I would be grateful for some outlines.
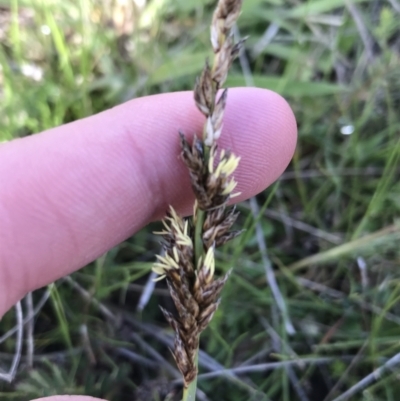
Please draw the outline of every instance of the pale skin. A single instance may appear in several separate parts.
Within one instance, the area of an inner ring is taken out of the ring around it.
[[[190,214],[193,200],[186,168],[179,158],[178,129],[189,137],[202,131],[204,118],[195,107],[192,92],[179,92],[136,99],[97,115],[32,136],[0,145],[0,318],[24,295],[80,268],[130,236],[150,222],[161,218],[170,203],[182,214]],[[235,176],[241,196],[234,199],[239,202],[258,193],[274,182],[285,169],[292,158],[296,144],[297,130],[294,115],[285,100],[273,92],[254,88],[237,88],[229,91],[223,131],[219,141],[221,148],[228,148],[242,157]],[[90,397],[62,395],[39,399],[49,401],[96,401]]]

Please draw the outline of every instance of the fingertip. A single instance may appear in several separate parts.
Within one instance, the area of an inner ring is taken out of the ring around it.
[[[278,179],[289,163],[294,153],[297,140],[297,125],[293,111],[285,99],[278,94],[270,90],[255,88],[238,88],[230,90],[225,124],[221,142],[221,146],[227,146],[234,150],[242,158],[235,177],[239,184],[238,188],[243,194],[238,201],[251,197],[262,191]]]

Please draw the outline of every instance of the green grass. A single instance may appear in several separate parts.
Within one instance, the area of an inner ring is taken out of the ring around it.
[[[220,309],[202,339],[201,349],[212,359],[200,358],[201,374],[223,367],[230,368],[293,359],[311,358],[315,361],[272,369],[198,380],[209,400],[272,400],[281,401],[304,400],[293,381],[293,375],[309,401],[318,401],[334,399],[400,351],[400,246],[400,186],[399,182],[400,140],[400,67],[398,15],[387,0],[353,1],[362,20],[361,32],[344,0],[246,0],[238,26],[242,35],[250,35],[246,48],[255,86],[276,90],[288,98],[299,123],[299,141],[294,159],[280,182],[256,197],[262,211],[255,221],[247,204],[241,205],[240,222],[248,231],[219,255],[218,268],[221,273],[236,266],[225,288]],[[130,2],[130,10],[106,1],[81,1],[0,0],[2,11],[0,58],[1,105],[0,142],[26,136],[103,110],[137,96],[191,88],[209,50],[208,29],[213,2],[202,0],[151,0],[141,9]],[[24,358],[14,384],[0,383],[0,395],[4,401],[18,401],[60,393],[88,394],[115,401],[160,399],[152,392],[174,379],[174,362],[167,348],[171,334],[157,306],[172,307],[161,283],[141,314],[134,311],[159,246],[149,227],[72,276],[73,280],[89,292],[86,298],[64,281],[59,282],[35,321],[35,368],[28,369]],[[280,290],[284,297],[297,334],[288,336],[266,279],[255,232],[256,222],[261,225]],[[396,400],[400,387],[396,370],[389,372],[367,389],[354,396],[351,400]],[[0,366],[9,365],[15,345],[12,337],[1,345]],[[245,85],[245,79],[239,63],[233,65],[229,86]],[[279,30],[268,46],[258,46],[269,23],[275,23]],[[356,258],[363,258],[367,267],[368,284],[364,286]],[[14,326],[12,311],[0,323],[1,334]],[[115,319],[106,318],[93,299],[112,309]],[[351,135],[340,134],[345,125],[355,128]],[[129,359],[120,349],[132,351],[136,357]],[[365,30],[372,46],[366,50],[365,35]],[[44,290],[34,293],[35,304]],[[273,342],[271,327],[280,341]],[[123,15],[129,23],[119,23]],[[366,60],[369,51],[374,59]]]

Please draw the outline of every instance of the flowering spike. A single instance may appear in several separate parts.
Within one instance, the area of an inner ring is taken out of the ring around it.
[[[151,270],[159,276],[154,281],[166,279],[169,291],[176,307],[176,317],[163,309],[164,316],[175,332],[175,339],[173,355],[182,374],[185,388],[196,378],[197,372],[196,359],[200,334],[207,326],[218,307],[220,294],[228,276],[215,280],[215,248],[238,236],[239,231],[230,231],[238,215],[234,209],[228,209],[227,204],[230,198],[238,194],[231,194],[237,184],[232,175],[238,166],[240,159],[229,151],[222,150],[218,156],[217,149],[217,141],[221,135],[228,91],[225,89],[218,98],[217,94],[225,80],[230,66],[242,47],[243,42],[235,44],[231,30],[240,13],[242,0],[219,0],[211,25],[211,41],[214,53],[214,59],[212,65],[207,61],[194,87],[194,99],[197,107],[206,118],[202,138],[195,135],[191,144],[180,131],[181,157],[188,169],[192,188],[195,196],[192,220],[184,220],[171,205],[163,222],[163,229],[156,233],[163,236],[164,254],[158,257]]]

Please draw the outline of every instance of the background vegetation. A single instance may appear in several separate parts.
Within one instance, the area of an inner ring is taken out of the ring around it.
[[[244,57],[233,66],[228,86],[254,85],[275,90],[286,97],[295,111],[300,129],[296,156],[279,182],[257,197],[258,211],[254,202],[241,204],[241,222],[248,230],[233,245],[227,246],[217,265],[220,272],[236,267],[224,291],[222,305],[202,339],[200,400],[290,400],[331,401],[383,365],[389,367],[365,389],[344,400],[398,400],[400,369],[396,368],[400,344],[400,227],[397,219],[400,207],[399,161],[400,157],[400,1],[394,0],[245,0],[238,28],[241,36],[250,35]],[[210,49],[208,28],[214,2],[206,0],[0,0],[0,97],[0,140],[21,137],[96,113],[132,98],[160,92],[190,89]],[[18,374],[13,384],[0,383],[0,398],[6,401],[15,401],[62,393],[88,394],[115,401],[160,400],[173,391],[169,384],[178,377],[169,349],[172,335],[157,306],[172,306],[163,284],[158,284],[147,303],[142,291],[149,290],[149,272],[159,245],[151,233],[155,226],[147,228],[82,270],[48,288],[38,291],[23,304],[25,315],[35,307],[35,323],[29,325]],[[281,314],[265,277],[271,265],[287,308],[287,316]],[[0,367],[7,371],[14,353],[15,336],[1,339]],[[0,323],[1,335],[13,327],[15,319],[13,310]],[[290,335],[290,321],[297,332]]]

